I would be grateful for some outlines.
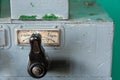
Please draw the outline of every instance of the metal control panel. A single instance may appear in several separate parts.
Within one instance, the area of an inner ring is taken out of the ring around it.
[[[75,80],[73,79],[80,80],[78,79],[87,80],[111,80],[111,73],[112,51],[113,31],[113,24],[110,22],[94,22],[78,24],[74,23],[75,24],[68,24],[71,22],[69,22],[63,26],[60,26],[57,30],[52,27],[44,27],[46,29],[40,29],[43,28],[43,27],[39,27],[33,24],[32,25],[33,26],[37,28],[37,32],[39,32],[40,31],[43,36],[47,36],[42,34],[45,33],[49,34],[46,31],[53,31],[52,35],[56,35],[55,39],[57,43],[60,42],[58,46],[55,42],[49,45],[47,45],[42,44],[43,48],[45,49],[46,57],[49,62],[48,71],[46,75],[42,78],[39,79],[42,80],[53,80],[51,79],[59,80],[63,79],[64,80]],[[8,24],[9,29],[10,27],[11,37],[11,41],[13,42],[10,42],[11,46],[8,49],[4,48],[0,49],[0,60],[1,58],[0,65],[1,63],[0,70],[1,68],[0,77],[3,80],[13,79],[12,80],[16,79],[17,80],[21,79],[26,80],[26,79],[33,80],[35,80],[27,73],[27,68],[29,60],[30,47],[29,42],[28,44],[26,40],[24,43],[24,39],[29,37],[29,34],[34,31],[29,27],[26,28],[28,29],[24,29],[25,24],[21,24],[23,26],[20,30],[15,28],[19,28],[14,26],[20,26],[20,24],[12,24]],[[21,40],[21,44],[16,43],[16,39],[18,41],[19,38]],[[51,42],[47,42],[47,44],[48,44],[54,41],[49,41]],[[26,33],[25,35],[22,31],[25,31]],[[28,24],[27,24],[28,26],[32,26]],[[2,25],[6,25],[7,24],[2,24]],[[20,32],[21,33],[17,33],[15,32]],[[49,24],[46,26],[50,26]],[[46,42],[42,42],[44,43],[46,44]],[[28,30],[30,30],[30,33],[29,32]]]
[[[17,0],[10,0],[12,1],[6,0],[1,0],[1,4],[4,5],[5,3],[10,5],[12,10],[12,16],[10,16],[9,12],[4,13],[5,9],[6,11],[10,11],[6,9],[1,8],[1,14],[5,16],[1,17],[0,18],[0,80],[112,80],[111,74],[112,56],[112,51],[114,27],[113,22],[106,12],[95,2],[90,0],[69,0],[70,11],[70,13],[66,15],[62,14],[66,19],[69,14],[70,16],[68,20],[58,19],[54,18],[48,20],[49,17],[47,15],[47,20],[43,19],[31,19],[31,16],[24,16],[24,20],[18,18],[17,11],[20,12],[20,16],[22,13],[22,10],[13,10],[18,8],[23,9],[23,6],[18,7],[21,5],[23,0],[17,2]],[[35,9],[41,9],[36,6],[44,6],[40,3],[36,2],[43,1],[45,4],[47,0],[26,0],[26,2],[22,5],[26,6],[24,9],[28,7],[31,7],[27,9],[33,9],[33,12],[29,13],[31,12],[26,10],[27,14],[27,15],[30,13],[30,15],[34,13],[34,11],[38,11],[38,14],[48,10],[40,11]],[[66,1],[65,4],[60,3],[58,6],[61,6],[60,13],[66,11],[68,6],[64,7],[67,3]],[[58,5],[55,3],[64,2],[63,0],[53,0],[54,1],[56,1],[52,4]],[[58,9],[59,7],[55,7],[52,9]],[[48,0],[48,2],[51,1],[53,1],[52,0]],[[30,3],[28,4],[24,4],[28,2]],[[44,7],[43,9],[49,9]],[[59,14],[59,9],[58,11],[56,10]],[[32,1],[34,5],[31,3]],[[17,7],[14,6],[16,5]]]

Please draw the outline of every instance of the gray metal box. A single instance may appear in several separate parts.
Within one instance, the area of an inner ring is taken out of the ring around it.
[[[6,43],[5,41],[6,46],[4,46],[0,47],[0,79],[3,80],[36,80],[30,76],[27,72],[27,69],[29,58],[28,56],[30,51],[30,47],[28,43],[28,45],[22,45],[16,44],[17,37],[18,37],[16,33],[17,30],[47,30],[45,29],[54,30],[60,30],[60,45],[58,46],[43,46],[45,50],[47,56],[50,63],[50,65],[47,75],[42,78],[37,80],[112,80],[111,74],[112,56],[112,51],[113,37],[114,29],[113,22],[106,12],[97,4],[95,2],[84,0],[70,0],[70,16],[71,16],[69,20],[63,20],[61,21],[57,20],[49,21],[29,21],[13,20],[9,20],[11,19],[6,17],[4,18],[0,18],[0,28],[5,30],[6,38],[5,36]]]
[[[69,17],[69,0],[24,0],[26,1],[22,0],[10,0],[11,2],[11,19],[21,19],[21,18],[23,19],[25,17],[32,17],[32,19],[42,19],[47,16],[51,16],[55,17],[59,19],[68,19]]]

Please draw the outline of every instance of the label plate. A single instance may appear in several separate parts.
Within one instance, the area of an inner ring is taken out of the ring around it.
[[[42,43],[47,46],[60,46],[60,30],[17,30],[17,44],[20,45],[25,45],[29,44],[29,40],[30,36],[34,33],[40,33],[42,37]]]

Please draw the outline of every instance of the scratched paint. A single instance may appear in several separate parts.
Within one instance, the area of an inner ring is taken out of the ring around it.
[[[34,5],[31,1],[30,5],[33,7],[34,7]]]

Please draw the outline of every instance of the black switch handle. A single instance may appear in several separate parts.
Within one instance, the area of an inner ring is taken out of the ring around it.
[[[37,33],[36,34],[32,34],[32,35],[29,40],[30,42],[31,49],[30,52],[29,57],[28,72],[30,75],[31,76],[35,78],[43,78],[41,77],[45,76],[46,72],[47,74],[48,65],[48,61],[46,59],[45,53],[44,49],[41,44],[41,35]]]

